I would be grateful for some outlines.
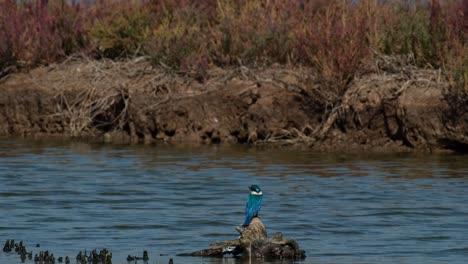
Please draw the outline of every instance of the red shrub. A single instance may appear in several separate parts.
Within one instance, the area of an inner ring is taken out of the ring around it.
[[[329,3],[317,7],[315,4],[305,7],[306,11],[301,19],[301,22],[295,30],[296,50],[296,57],[304,63],[314,65],[318,70],[322,78],[326,81],[332,82],[337,90],[334,95],[339,97],[341,87],[352,78],[363,60],[369,53],[369,44],[367,36],[369,27],[368,19],[364,13],[360,11],[358,4],[353,4],[349,2],[344,3],[336,1],[330,1]]]
[[[371,50],[384,54],[412,56],[419,66],[449,66],[454,69],[465,69],[464,56],[467,47],[466,43],[468,0],[385,1],[365,0],[215,0],[98,0],[91,4],[80,4],[66,0],[0,0],[0,68],[13,64],[33,65],[52,62],[74,53],[79,52],[114,58],[137,55],[150,55],[155,62],[161,62],[178,69],[188,69],[211,63],[223,66],[241,63],[246,65],[281,63],[302,64],[315,67],[322,79],[333,86],[331,96],[339,97],[343,87],[356,73],[365,59],[370,58]]]
[[[84,33],[81,28],[80,6],[75,3],[68,4],[64,1],[59,1],[52,4],[45,0],[26,1],[20,4],[15,0],[0,0],[0,52],[2,60],[1,64],[6,65],[16,63],[23,65],[32,65],[53,62],[86,46],[85,41]]]

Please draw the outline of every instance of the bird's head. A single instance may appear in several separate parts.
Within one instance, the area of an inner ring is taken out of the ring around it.
[[[249,186],[249,190],[250,190],[252,195],[262,195],[262,192],[259,186],[257,185],[251,185]]]

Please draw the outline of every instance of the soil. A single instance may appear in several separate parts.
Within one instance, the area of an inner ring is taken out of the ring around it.
[[[117,142],[145,143],[164,142],[172,143],[189,142],[207,144],[261,144],[307,148],[323,151],[377,151],[381,152],[410,151],[445,151],[468,152],[468,122],[467,99],[453,96],[449,84],[438,70],[419,69],[408,66],[377,66],[351,81],[337,103],[331,104],[331,94],[317,78],[313,69],[275,65],[265,68],[248,68],[243,66],[229,69],[212,68],[182,74],[160,67],[153,67],[144,57],[120,62],[103,60],[97,61],[75,58],[71,58],[65,62],[7,75],[0,80],[0,136],[18,136],[29,137],[52,136],[86,138]]]

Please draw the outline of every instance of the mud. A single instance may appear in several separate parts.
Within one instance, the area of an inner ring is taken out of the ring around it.
[[[61,64],[38,68],[25,73],[11,74],[0,80],[0,136],[44,137],[49,136],[84,138],[116,142],[168,143],[189,142],[199,144],[262,144],[293,147],[310,148],[320,151],[373,151],[386,152],[403,151],[408,152],[417,151],[432,152],[437,151],[468,152],[468,122],[467,99],[454,96],[448,83],[438,70],[419,69],[411,67],[378,67],[352,80],[337,101],[330,101],[330,93],[318,79],[312,69],[274,65],[268,68],[255,68],[239,67],[228,69],[213,68],[202,72],[177,73],[163,68],[154,68],[144,57],[121,62],[72,59]]]

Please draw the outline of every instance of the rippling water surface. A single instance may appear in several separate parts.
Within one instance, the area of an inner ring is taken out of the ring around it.
[[[237,235],[234,226],[241,224],[249,184],[258,183],[264,190],[264,205],[260,215],[270,234],[279,231],[296,240],[306,252],[307,258],[299,263],[466,263],[468,256],[468,155],[378,155],[322,154],[305,151],[278,150],[235,147],[118,146],[101,144],[38,142],[19,140],[0,140],[0,242],[2,246],[6,239],[24,240],[26,246],[36,252],[35,244],[40,243],[41,249],[53,251],[56,256],[70,256],[73,260],[79,250],[107,247],[113,252],[113,263],[126,263],[126,255],[141,255],[143,250],[149,250],[150,263],[167,263],[171,256],[175,263],[239,263],[239,260],[179,257],[175,254],[206,248],[210,242],[232,239]],[[20,263],[18,255],[0,252],[0,263]]]

